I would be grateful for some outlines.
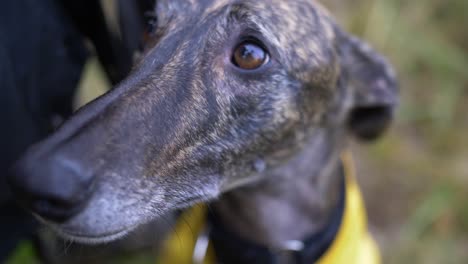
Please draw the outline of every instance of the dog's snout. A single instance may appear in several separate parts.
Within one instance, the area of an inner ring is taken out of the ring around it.
[[[75,161],[57,155],[43,159],[39,158],[25,157],[16,164],[9,176],[9,182],[13,192],[20,204],[24,206],[46,220],[57,222],[61,222],[65,221],[82,209],[91,195],[93,175],[86,171]]]

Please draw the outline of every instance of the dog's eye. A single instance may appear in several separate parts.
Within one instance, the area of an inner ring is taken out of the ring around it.
[[[269,59],[269,55],[265,49],[259,45],[255,43],[250,41],[246,41],[238,45],[235,49],[232,58],[232,63],[238,67],[242,69],[249,70],[253,70],[258,68],[267,63]]]
[[[142,46],[144,46],[148,44],[153,40],[155,36],[154,37],[157,28],[158,22],[156,15],[152,13],[146,13],[145,15],[146,21],[147,19],[146,24],[143,33],[142,42]]]

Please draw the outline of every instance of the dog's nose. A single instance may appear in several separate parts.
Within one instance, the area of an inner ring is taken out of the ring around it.
[[[77,163],[72,160],[58,156],[53,158],[35,159],[26,157],[19,161],[14,167],[9,177],[9,182],[12,190],[18,201],[24,206],[46,220],[57,222],[61,222],[65,221],[77,213],[83,208],[91,194],[93,175],[87,172]]]

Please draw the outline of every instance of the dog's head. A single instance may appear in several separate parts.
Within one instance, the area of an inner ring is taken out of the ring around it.
[[[363,43],[340,30],[322,8],[310,0],[283,1],[279,0],[250,1],[208,0],[160,0],[156,8],[158,23],[140,60],[127,80],[105,95],[81,109],[52,136],[31,149],[16,167],[16,175],[9,180],[21,199],[38,215],[68,237],[87,242],[101,242],[117,238],[142,223],[155,218],[170,210],[215,198],[222,192],[264,177],[270,169],[285,163],[299,151],[304,142],[320,135],[332,141],[342,137],[349,131],[362,138],[373,138],[380,134],[390,121],[396,101],[396,89],[393,73],[383,59]]]

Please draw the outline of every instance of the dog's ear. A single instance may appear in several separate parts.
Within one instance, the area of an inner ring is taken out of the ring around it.
[[[398,89],[395,75],[393,70],[383,57],[375,52],[370,46],[357,38],[337,29],[337,43],[340,56],[341,70],[341,77],[346,89],[351,93],[352,103],[347,116],[347,124],[352,133],[360,139],[365,140],[371,140],[375,139],[383,133],[392,121],[396,106],[398,102]]]

